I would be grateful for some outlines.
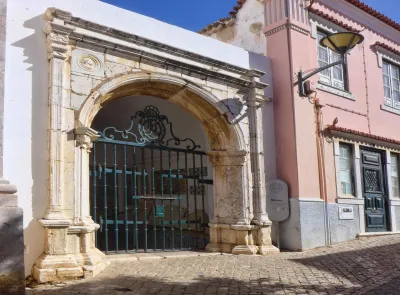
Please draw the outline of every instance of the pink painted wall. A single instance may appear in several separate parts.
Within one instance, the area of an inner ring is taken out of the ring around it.
[[[268,37],[267,46],[267,54],[272,61],[273,82],[274,96],[274,123],[275,135],[276,157],[277,177],[288,183],[290,196],[299,196],[298,190],[297,167],[295,132],[294,115],[292,111],[294,108],[291,82],[288,78],[288,71],[290,64],[288,57],[289,56],[288,37],[286,34],[275,34]],[[275,44],[280,44],[280,46],[275,46]]]
[[[315,131],[315,121],[313,107],[306,98],[300,98],[297,93],[297,86],[293,87],[293,82],[295,75],[300,69],[307,70],[317,68],[317,40],[311,36],[311,25],[305,21],[301,21],[289,11],[286,18],[266,20],[267,46],[267,54],[272,61],[274,95],[275,129],[277,156],[277,177],[288,182],[291,189],[290,197],[313,198],[320,198]],[[321,0],[312,7],[321,11],[348,25],[360,30],[366,27],[361,33],[365,38],[364,43],[353,49],[348,56],[349,91],[353,94],[355,101],[320,90],[317,93],[317,97],[324,106],[322,110],[324,126],[332,123],[334,119],[338,118],[338,126],[394,139],[400,140],[400,135],[398,131],[400,124],[400,116],[380,109],[384,102],[382,70],[378,65],[378,59],[373,45],[378,41],[386,44],[400,51],[400,32],[380,21],[343,0]],[[333,146],[325,141],[325,164],[329,202],[334,202],[337,196],[336,191],[336,182]],[[275,11],[271,6],[272,0],[266,0],[266,19],[270,15],[268,9]],[[276,31],[277,25],[287,24],[285,28]],[[318,82],[318,74],[310,80]],[[295,5],[298,1],[289,1]],[[299,26],[294,28],[291,24]],[[314,19],[313,14],[309,16]]]

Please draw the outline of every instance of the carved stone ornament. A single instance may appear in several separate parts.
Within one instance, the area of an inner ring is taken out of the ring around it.
[[[67,54],[69,41],[69,34],[74,30],[73,28],[49,22],[44,28],[44,31],[47,36],[47,43],[48,59],[55,58],[59,58],[64,60],[67,58]]]
[[[104,77],[104,55],[90,50],[76,48],[71,51],[72,58],[71,63],[71,72],[73,73],[82,74],[100,77]]]
[[[88,151],[92,148],[92,142],[98,138],[100,137],[100,136],[97,131],[94,130],[89,127],[77,127],[74,131],[75,135],[76,143],[77,146]]]
[[[86,54],[88,55],[83,55],[79,56],[76,60],[78,67],[85,71],[90,72],[97,71],[101,69],[102,68],[102,64],[100,60],[95,56],[90,54]]]

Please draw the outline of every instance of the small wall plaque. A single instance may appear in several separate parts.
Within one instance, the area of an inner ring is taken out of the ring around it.
[[[352,206],[339,206],[339,219],[342,220],[353,220],[354,218],[354,210]]]
[[[289,206],[288,191],[288,187],[286,183],[280,180],[271,180],[266,183],[267,197],[267,211],[270,221],[281,221],[286,220],[289,216]]]

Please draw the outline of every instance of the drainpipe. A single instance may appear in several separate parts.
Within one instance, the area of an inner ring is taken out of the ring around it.
[[[316,139],[317,149],[318,169],[320,189],[320,194],[323,198],[324,202],[324,216],[325,238],[325,245],[327,246],[331,245],[329,216],[327,194],[326,182],[325,165],[324,142],[322,131],[321,114],[321,110],[323,106],[320,104],[318,99],[314,99],[314,108],[316,127]]]
[[[260,164],[264,162],[263,140],[262,127],[262,110],[260,104],[266,101],[264,94],[264,90],[257,88],[255,84],[260,81],[255,71],[251,73],[252,86],[248,94],[247,103],[248,101],[248,112],[249,128],[250,148],[251,168],[252,178],[253,204],[254,217],[252,222],[258,225],[271,225],[271,222],[268,217],[266,210],[265,173],[263,168],[262,170]]]

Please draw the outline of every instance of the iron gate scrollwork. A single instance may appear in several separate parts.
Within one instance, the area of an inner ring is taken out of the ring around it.
[[[149,105],[131,117],[129,128],[121,130],[115,127],[107,127],[100,133],[101,137],[93,143],[90,174],[91,184],[91,213],[95,222],[100,224],[100,228],[96,233],[96,247],[105,252],[163,250],[205,248],[208,241],[208,216],[206,210],[206,185],[212,184],[212,180],[208,179],[206,153],[190,138],[180,138],[175,135],[172,124],[165,115],[161,115],[157,107]]]

